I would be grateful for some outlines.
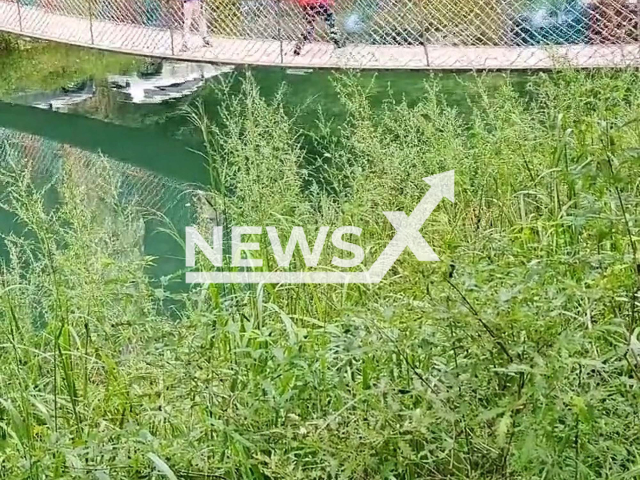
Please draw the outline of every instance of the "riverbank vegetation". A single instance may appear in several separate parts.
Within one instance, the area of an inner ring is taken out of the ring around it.
[[[422,264],[407,250],[379,285],[194,286],[188,293],[174,293],[149,281],[135,235],[145,211],[118,200],[118,180],[107,167],[87,185],[70,154],[55,209],[31,179],[28,160],[2,172],[2,205],[15,213],[30,234],[8,237],[10,256],[0,275],[0,478],[190,479],[205,478],[254,479],[371,478],[550,479],[633,478],[640,473],[640,347],[638,239],[640,159],[640,96],[638,72],[566,72],[532,77],[526,98],[508,84],[490,91],[481,77],[469,81],[471,110],[463,115],[443,101],[435,81],[426,80],[422,98],[413,106],[392,100],[374,112],[362,83],[351,77],[335,77],[335,88],[347,113],[345,123],[335,129],[320,112],[312,132],[302,132],[279,96],[267,103],[249,77],[238,97],[224,94],[214,125],[196,103],[189,114],[200,131],[211,166],[211,191],[201,195],[201,228],[210,226],[212,212],[222,213],[227,225],[305,226],[310,238],[320,225],[356,225],[363,229],[362,243],[371,262],[395,233],[382,211],[412,211],[428,188],[421,178],[455,168],[455,204],[443,199],[421,232],[443,261]],[[313,152],[302,147],[301,134],[314,140]],[[297,256],[291,270],[303,267]]]
[[[0,38],[0,97],[6,97],[27,90],[40,90],[49,91],[58,89],[89,78],[103,78],[109,74],[134,72],[143,62],[140,58],[125,55],[103,52],[67,45],[31,40],[24,40],[4,33]]]

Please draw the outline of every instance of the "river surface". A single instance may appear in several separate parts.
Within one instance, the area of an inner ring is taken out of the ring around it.
[[[211,118],[215,121],[219,99],[214,89],[224,83],[237,92],[247,74],[253,75],[264,97],[273,98],[286,83],[285,105],[298,112],[297,120],[303,127],[312,128],[319,108],[338,125],[345,115],[332,84],[335,73],[324,71],[285,70],[276,68],[247,70],[207,65],[170,62],[154,63],[145,73],[84,79],[57,91],[31,91],[26,87],[22,92],[0,100],[0,168],[5,168],[8,161],[24,155],[36,162],[38,175],[45,181],[59,174],[66,148],[82,153],[89,183],[92,164],[106,161],[115,168],[123,179],[123,197],[133,199],[165,215],[179,233],[193,221],[192,191],[207,188],[208,172],[204,158],[197,153],[200,143],[197,133],[184,114],[184,107],[200,100]],[[423,92],[423,82],[431,74],[422,72],[379,72],[359,74],[356,81],[369,85],[373,107],[380,108],[389,95],[413,103]],[[166,278],[179,272],[184,266],[182,247],[170,236],[161,232],[163,226],[156,221],[144,224],[144,253],[157,257],[152,273],[155,278]],[[442,74],[437,77],[446,100],[465,111],[468,92],[459,81],[466,76]],[[7,213],[0,210],[0,233],[5,234],[19,228]],[[499,84],[506,79],[502,74],[494,74],[491,80]],[[527,77],[511,76],[512,80],[524,86]]]

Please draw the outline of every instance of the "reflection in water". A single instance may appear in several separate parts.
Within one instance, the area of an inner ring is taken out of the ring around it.
[[[50,92],[32,92],[20,94],[13,97],[11,101],[15,103],[30,105],[35,107],[63,112],[67,112],[72,105],[80,103],[95,96],[96,89],[93,80],[86,80],[56,91]]]
[[[193,204],[198,191],[191,185],[168,179],[143,169],[112,160],[106,156],[86,151],[37,136],[0,127],[0,171],[7,172],[18,170],[29,176],[33,184],[41,188],[47,187],[49,194],[45,197],[55,203],[58,189],[68,170],[72,168],[74,181],[90,191],[95,189],[96,182],[108,177],[110,188],[120,203],[137,207],[142,212],[140,227],[134,234],[135,238],[128,239],[128,244],[139,245],[140,254],[158,257],[149,274],[156,278],[173,275],[182,270],[184,266],[182,247],[163,229],[175,228],[178,234],[195,222]],[[9,212],[0,208],[0,234],[19,233],[22,227]],[[4,242],[0,242],[0,253],[4,248]]]
[[[171,99],[177,99],[186,97],[194,93],[203,86],[208,79],[233,71],[234,67],[226,66],[218,66],[207,64],[166,61],[151,64],[143,71],[128,75],[112,75],[107,77],[106,81],[87,79],[50,92],[27,92],[16,95],[8,99],[13,103],[23,104],[56,111],[69,112],[72,105],[80,104],[88,100],[114,98],[111,92],[104,91],[109,90],[121,93],[116,97],[118,102],[130,102],[136,104],[158,104]]]
[[[137,104],[148,103],[160,103],[166,100],[185,97],[197,91],[210,78],[233,70],[233,67],[219,66],[197,63],[173,62],[162,62],[160,69],[151,75],[145,75],[109,76],[108,81],[110,86],[124,92],[127,96],[127,100]]]
[[[337,130],[347,117],[349,111],[334,84],[336,77],[331,72],[272,69],[239,70],[232,74],[228,68],[159,61],[146,71],[130,76],[112,76],[105,79],[85,80],[53,92],[27,93],[11,98],[12,103],[0,103],[0,174],[12,162],[22,162],[40,183],[59,181],[66,165],[72,162],[88,189],[93,187],[97,172],[107,168],[114,172],[119,199],[126,203],[134,203],[162,215],[182,238],[185,226],[195,223],[195,208],[204,210],[201,196],[193,192],[210,181],[206,159],[197,152],[202,150],[200,134],[182,113],[187,103],[200,101],[213,124],[220,119],[221,96],[215,88],[200,88],[224,80],[224,92],[231,96],[239,94],[248,75],[252,77],[266,100],[281,99],[301,130],[300,139],[310,158],[323,158],[311,132],[316,130],[320,110],[333,130]],[[366,89],[373,112],[384,107],[389,98],[415,105],[425,93],[425,81],[436,86],[446,102],[470,115],[468,99],[477,93],[464,82],[474,79],[468,75],[434,75],[421,72],[365,72],[355,76],[347,75],[346,82],[358,82]],[[142,254],[158,257],[150,273],[156,279],[171,276],[177,280],[172,289],[179,285],[186,288],[180,273],[184,268],[184,250],[171,236],[162,232],[169,224],[148,215],[132,242],[140,245]],[[529,77],[522,75],[487,74],[483,81],[495,89],[511,80],[523,94]],[[12,217],[0,208],[0,235],[19,230]],[[3,257],[3,243],[0,238],[0,257]]]
[[[0,126],[51,140],[59,144],[71,145],[88,152],[101,153],[111,158],[167,177],[177,179],[189,183],[207,183],[208,171],[202,156],[190,149],[186,144],[152,128],[137,128],[121,125],[105,120],[44,110],[22,105],[8,104],[0,102]],[[109,113],[118,112],[118,108],[114,107]]]
[[[127,203],[131,202],[141,207],[161,212],[171,208],[189,189],[189,185],[152,173],[147,170],[115,161],[106,156],[85,151],[75,147],[28,134],[0,127],[0,168],[12,168],[23,162],[34,179],[41,179],[55,184],[63,177],[65,163],[71,161],[82,164],[83,180],[89,188],[92,180],[92,172],[107,169],[117,178],[117,188],[119,192],[119,198]]]

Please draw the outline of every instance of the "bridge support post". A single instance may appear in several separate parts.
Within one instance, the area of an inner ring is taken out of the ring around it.
[[[640,0],[636,0],[635,4],[636,10],[636,31],[637,41],[640,45]]]
[[[88,2],[89,25],[90,31],[91,42],[92,46],[95,42],[94,41],[93,20],[93,9],[92,4],[93,0],[87,0]]]
[[[283,0],[277,0],[277,11],[278,33],[278,38],[280,46],[280,59],[282,65],[284,63],[283,52],[282,26],[281,13],[281,1]]]
[[[19,27],[20,31],[23,31],[22,18],[21,11],[20,0],[16,0],[17,9],[18,13]]]
[[[425,55],[426,65],[428,67],[430,66],[430,62],[428,49],[427,42],[427,36],[426,32],[423,32],[423,46]]]

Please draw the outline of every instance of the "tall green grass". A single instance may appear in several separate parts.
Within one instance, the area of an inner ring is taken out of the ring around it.
[[[3,205],[17,214],[32,234],[8,239],[12,260],[2,269],[0,303],[0,478],[43,478],[418,479],[429,478],[633,478],[640,473],[640,381],[638,229],[639,195],[640,95],[637,72],[567,72],[532,77],[526,101],[508,82],[496,92],[480,77],[467,86],[473,90],[472,113],[462,115],[443,101],[435,82],[426,81],[422,98],[414,107],[390,100],[381,111],[372,110],[366,89],[352,77],[335,77],[335,87],[348,114],[338,131],[318,111],[314,155],[306,154],[294,116],[283,104],[286,92],[267,103],[250,78],[238,97],[225,94],[214,124],[196,104],[189,114],[201,132],[211,168],[212,190],[201,197],[201,227],[211,224],[213,214],[228,225],[303,225],[311,234],[319,225],[360,225],[369,260],[375,258],[394,233],[381,212],[393,210],[411,211],[427,189],[421,177],[455,168],[456,204],[442,202],[422,231],[443,262],[422,264],[406,251],[380,285],[201,286],[181,296],[178,321],[159,307],[167,292],[151,287],[133,239],[142,211],[119,204],[109,169],[92,186],[78,182],[72,158],[53,210],[30,179],[27,162],[3,173]]]

